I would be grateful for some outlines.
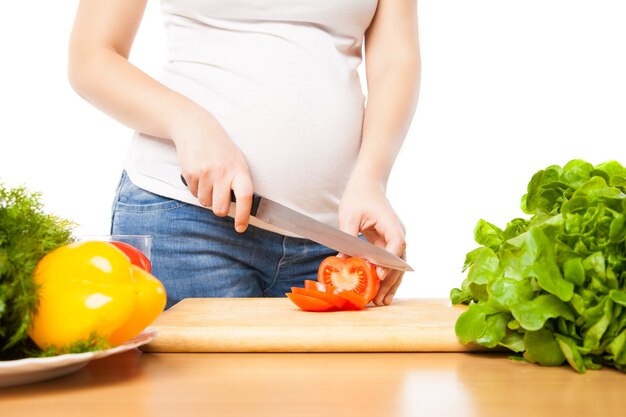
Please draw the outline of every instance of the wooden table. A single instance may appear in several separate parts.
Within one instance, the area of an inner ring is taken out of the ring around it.
[[[613,369],[605,369],[580,375],[568,367],[549,368],[511,361],[506,355],[482,353],[189,353],[144,353],[134,350],[94,361],[75,373],[53,380],[22,386],[0,389],[0,416],[68,417],[73,416],[212,416],[227,417],[264,416],[393,417],[434,416],[529,417],[554,416],[580,417],[624,415],[626,408],[626,375]]]

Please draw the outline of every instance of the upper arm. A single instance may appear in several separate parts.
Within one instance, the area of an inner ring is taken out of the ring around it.
[[[98,48],[103,47],[114,51],[123,57],[128,58],[133,41],[138,29],[148,0],[80,0],[74,23],[70,40],[70,62],[81,57]]]
[[[374,73],[381,68],[398,63],[408,63],[419,66],[419,47],[417,13],[417,0],[379,0],[375,15],[365,35],[365,52],[366,70],[368,74]]]

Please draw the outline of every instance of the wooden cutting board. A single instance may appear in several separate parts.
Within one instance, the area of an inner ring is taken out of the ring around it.
[[[389,306],[380,307],[372,306],[360,311],[348,311],[317,313],[300,311],[288,298],[191,298],[182,301],[163,313],[150,327],[157,331],[157,337],[142,349],[149,352],[443,352],[481,350],[478,346],[460,344],[455,336],[454,327],[457,317],[465,310],[466,306],[452,306],[448,299],[397,299]]]

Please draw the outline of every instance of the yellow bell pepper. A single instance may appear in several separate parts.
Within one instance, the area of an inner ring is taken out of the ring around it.
[[[127,256],[118,248],[107,242],[90,241],[72,243],[58,248],[41,259],[34,272],[34,280],[39,286],[39,304],[28,336],[42,349],[53,347],[59,349],[71,343],[82,340],[86,340],[93,335],[106,338],[113,345],[120,344],[137,335],[161,313],[165,305],[165,291],[161,283],[149,273],[132,264]]]

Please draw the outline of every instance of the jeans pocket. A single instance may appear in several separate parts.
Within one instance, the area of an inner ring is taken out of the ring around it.
[[[129,178],[125,171],[123,172],[120,181],[114,203],[114,211],[139,212],[148,212],[170,210],[189,205],[183,202],[155,194],[136,186]]]

